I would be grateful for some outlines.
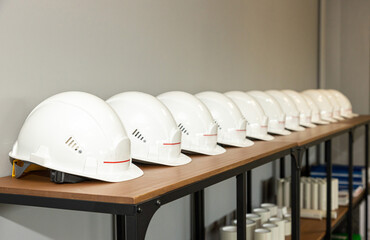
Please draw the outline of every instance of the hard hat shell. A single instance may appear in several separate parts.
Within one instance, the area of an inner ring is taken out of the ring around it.
[[[297,92],[292,90],[282,90],[282,92],[289,96],[293,101],[296,105],[300,112],[300,125],[311,128],[316,127],[316,125],[311,122],[311,110],[304,98]]]
[[[352,111],[352,105],[348,98],[342,93],[340,91],[333,89],[328,90],[334,95],[336,99],[340,106],[340,110],[341,116],[348,118],[352,118],[354,117],[359,115],[354,113]]]
[[[138,167],[131,163],[130,150],[130,142],[124,129],[118,117],[112,109],[104,101],[97,97],[87,93],[79,92],[65,92],[53,96],[45,100],[36,107],[29,115],[25,121],[21,129],[17,140],[9,154],[11,158],[29,162],[54,170],[70,174],[111,182],[118,182],[140,177],[143,173]]]
[[[160,102],[156,97],[145,93],[137,92],[124,92],[116,95],[108,99],[107,103],[111,105],[116,112],[128,133],[131,143],[132,158],[136,161],[148,163],[160,164],[170,166],[177,166],[186,164],[191,162],[191,158],[181,153],[181,133],[176,124],[176,123],[167,107]]]
[[[311,119],[312,123],[316,124],[325,125],[329,124],[329,122],[325,121],[322,120],[320,115],[320,111],[317,105],[312,99],[311,97],[302,93],[300,93],[303,98],[304,98],[311,109],[312,110]]]
[[[323,93],[328,99],[333,107],[333,118],[337,120],[345,120],[343,119],[345,118],[341,117],[340,110],[340,106],[336,99],[336,97],[329,91],[325,89],[324,89],[319,90],[323,92]]]
[[[246,93],[248,94],[254,98],[260,105],[269,119],[268,128],[268,132],[275,134],[282,135],[287,135],[291,134],[291,132],[287,130],[285,130],[285,115],[283,111],[278,103],[274,98],[267,94],[261,91],[250,91]]]
[[[322,92],[317,89],[311,89],[301,92],[304,94],[310,97],[316,104],[319,107],[320,111],[320,116],[322,120],[334,123],[338,121],[333,118],[333,107],[330,102],[327,98]]]
[[[275,138],[267,133],[268,122],[268,118],[265,114],[263,110],[256,100],[250,96],[246,93],[239,91],[231,91],[224,94],[231,99],[237,106],[246,120],[247,120],[247,137],[267,141],[273,140]]]
[[[286,129],[296,131],[303,131],[306,129],[299,125],[299,118],[300,114],[295,104],[291,99],[291,98],[282,92],[275,90],[268,90],[270,91],[266,91],[266,93],[272,96],[279,104],[286,116],[285,121],[286,121],[285,126]]]
[[[254,143],[248,139],[246,139],[246,121],[238,108],[232,100],[221,93],[208,91],[209,92],[202,92],[195,95],[198,98],[206,105],[215,121],[218,126],[218,136],[217,141],[222,144],[233,146],[241,147],[245,147],[252,146]]]
[[[191,94],[179,91],[173,91],[171,92],[164,93],[156,97],[170,110],[170,111],[176,122],[179,129],[182,131],[181,148],[187,151],[209,155],[215,155],[224,153],[226,150],[217,144],[217,126],[208,109],[200,100]]]

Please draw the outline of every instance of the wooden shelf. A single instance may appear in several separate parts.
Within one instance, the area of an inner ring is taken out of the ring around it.
[[[324,239],[326,231],[326,219],[319,220],[311,219],[305,219],[301,218],[300,222],[301,234],[301,240],[319,240]],[[338,217],[335,219],[333,219],[331,225],[333,230],[341,221],[344,221],[344,219],[348,210],[348,207],[340,207],[337,211]],[[353,198],[353,205],[355,205],[359,203],[364,196],[364,190],[360,195],[355,198]],[[291,236],[287,237],[286,236],[286,240],[291,240]]]
[[[363,124],[370,121],[370,116],[361,116],[356,118],[343,121],[333,124],[319,126],[315,128],[308,128],[302,132],[294,132],[288,136],[275,136],[274,141],[256,141],[252,147],[244,148],[238,148],[228,147],[226,153],[214,156],[195,155],[191,155],[193,161],[189,164],[177,167],[170,167],[155,165],[138,165],[144,171],[144,175],[137,179],[119,183],[107,183],[99,181],[91,181],[75,184],[65,184],[57,185],[50,182],[47,176],[40,174],[31,174],[19,179],[13,179],[9,177],[0,178],[0,193],[56,198],[125,204],[136,204],[150,199],[180,188],[241,166],[250,166],[250,169],[266,163],[266,160],[261,160],[285,150],[287,151],[294,147],[304,145],[308,143],[332,136],[347,130],[359,124]]]
[[[37,174],[33,173],[18,179],[7,177],[0,178],[0,193],[26,195],[44,197],[69,199],[126,204],[134,204],[142,202],[193,183],[241,166],[250,165],[252,168],[266,163],[266,160],[260,160],[269,156],[282,151],[288,151],[297,145],[291,142],[268,142],[256,141],[253,146],[246,148],[238,148],[228,147],[224,154],[213,156],[195,155],[191,155],[192,162],[186,165],[177,167],[171,167],[156,165],[146,165],[142,164],[138,165],[145,173],[142,177],[129,181],[117,183],[108,183],[94,180],[75,184],[56,184],[49,181],[48,177],[44,174]]]
[[[304,131],[300,132],[295,132],[290,135],[286,136],[279,136],[276,140],[280,142],[295,142],[299,146],[304,146],[319,140],[332,137],[334,135],[338,135],[356,126],[359,126],[368,123],[370,120],[370,115],[365,115],[354,118],[341,121],[327,125],[319,125],[314,128],[308,128]]]

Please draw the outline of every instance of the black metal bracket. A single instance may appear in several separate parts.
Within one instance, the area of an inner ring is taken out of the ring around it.
[[[299,170],[301,170],[302,169],[303,155],[305,151],[306,147],[296,147],[292,149],[291,150],[291,156],[294,160],[296,164],[295,163],[295,167]]]
[[[143,203],[136,206],[136,213],[133,215],[126,215],[125,221],[126,225],[125,233],[126,235],[124,239],[127,240],[144,240],[147,229],[150,222],[154,214],[159,208],[162,204],[160,198],[156,199],[153,199],[149,201]],[[119,228],[123,226],[117,226],[117,231],[124,231]],[[118,232],[116,236],[119,236]]]
[[[296,147],[291,150],[291,201],[292,223],[292,239],[297,240],[301,239],[300,238],[300,177],[302,165],[303,158],[303,154],[305,149],[305,147]]]

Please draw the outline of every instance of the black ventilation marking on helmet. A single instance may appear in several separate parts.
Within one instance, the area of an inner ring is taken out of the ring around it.
[[[64,143],[73,150],[76,151],[78,151],[79,154],[83,153],[82,152],[82,150],[75,139],[73,137],[69,137],[67,141]]]
[[[221,131],[222,128],[216,120],[214,121],[218,127],[218,129],[220,129]]]
[[[178,126],[181,131],[185,134],[189,135],[189,133],[186,129],[182,124],[181,122]]]
[[[132,135],[141,141],[143,141],[145,144],[146,141],[138,129],[134,129],[136,130],[133,132],[132,131]]]
[[[64,143],[68,144],[68,143],[72,138],[73,137],[69,137],[67,141]]]

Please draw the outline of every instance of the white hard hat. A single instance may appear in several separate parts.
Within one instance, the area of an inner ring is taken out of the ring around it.
[[[242,114],[238,108],[232,100],[221,93],[208,91],[209,92],[202,92],[195,95],[197,97],[205,104],[211,113],[218,126],[218,142],[222,144],[233,146],[241,147],[245,147],[252,146],[254,143],[246,138],[246,121]]]
[[[177,91],[173,91],[162,94],[157,97],[170,111],[176,122],[179,129],[182,131],[181,148],[187,151],[209,155],[215,155],[224,153],[226,150],[217,144],[217,126],[211,114],[205,105],[197,98],[189,93]]]
[[[9,154],[10,158],[21,160],[48,168],[70,176],[78,176],[96,179],[111,182],[118,182],[133,179],[144,174],[138,167],[131,163],[130,152],[130,142],[124,129],[118,117],[109,105],[99,98],[90,94],[79,92],[65,92],[53,96],[45,100],[36,107],[29,115],[25,121],[21,129],[17,140]]]
[[[317,105],[312,99],[311,97],[302,93],[301,92],[301,96],[304,98],[311,109],[312,110],[311,119],[312,123],[316,124],[325,125],[329,124],[329,122],[325,121],[324,121],[321,119],[319,107]]]
[[[224,94],[228,97],[231,98],[238,107],[241,112],[247,121],[247,137],[262,140],[269,141],[275,138],[267,133],[268,122],[268,118],[265,114],[263,110],[256,100],[247,94],[243,92],[239,91],[232,91]]]
[[[330,102],[324,94],[320,91],[316,89],[311,89],[301,92],[304,94],[310,97],[316,104],[319,107],[320,111],[320,115],[322,120],[334,123],[338,121],[331,117],[333,117],[333,107]]]
[[[288,95],[293,101],[296,105],[300,112],[300,125],[311,128],[316,127],[316,125],[311,122],[311,109],[308,105],[306,101],[298,92],[291,90],[282,90],[282,92]]]
[[[280,91],[274,90],[268,90],[270,91],[266,91],[266,93],[272,96],[279,104],[286,116],[285,120],[286,120],[285,124],[285,128],[290,130],[297,131],[303,131],[306,129],[299,125],[299,119],[300,113],[292,99],[284,93]]]
[[[183,165],[191,162],[191,158],[181,153],[181,133],[176,124],[169,110],[156,98],[148,94],[137,92],[124,92],[116,95],[107,100],[119,116],[128,134],[131,141],[131,150],[133,159],[140,162],[151,163],[173,166]]]
[[[344,120],[343,116],[342,118],[341,116],[340,111],[340,106],[336,99],[336,97],[329,91],[324,89],[320,89],[323,93],[328,99],[333,107],[333,118],[337,120]]]
[[[283,111],[278,103],[274,98],[267,94],[261,91],[250,91],[246,93],[248,94],[254,98],[260,105],[269,119],[268,126],[268,132],[275,134],[282,135],[287,135],[291,134],[291,132],[287,130],[285,130],[285,115]]]
[[[359,115],[354,113],[352,111],[352,105],[348,98],[342,93],[337,90],[332,89],[328,90],[335,96],[340,106],[340,110],[341,116],[348,118],[351,118],[357,116]]]

